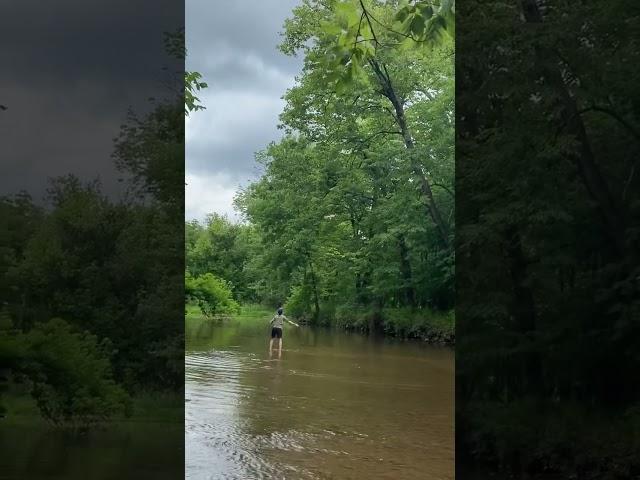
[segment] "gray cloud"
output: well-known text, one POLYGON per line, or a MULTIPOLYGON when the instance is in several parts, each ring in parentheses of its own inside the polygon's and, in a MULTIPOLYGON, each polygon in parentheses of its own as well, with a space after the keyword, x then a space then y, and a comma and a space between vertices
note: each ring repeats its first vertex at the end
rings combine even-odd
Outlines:
POLYGON ((174 71, 182 68, 181 64, 165 56, 162 33, 184 26, 182 7, 171 0, 101 0, 90 2, 79 0, 61 0, 54 2, 23 0, 3 9, 3 26, 0 30, 0 38, 3 48, 0 52, 0 103, 7 105, 9 110, 0 112, 0 137, 3 160, 0 169, 0 193, 14 193, 21 189, 29 190, 37 199, 43 194, 48 177, 73 173, 88 181, 100 175, 108 193, 117 190, 117 176, 111 157, 113 142, 130 106, 139 113, 149 108, 147 97, 166 95, 164 84, 168 74, 161 69, 165 66, 174 71))
POLYGON ((240 0, 226 3, 222 10, 217 3, 204 0, 186 0, 186 23, 188 55, 186 68, 201 72, 210 86, 198 96, 207 109, 194 113, 187 121, 186 171, 191 181, 186 190, 186 218, 203 218, 204 212, 232 212, 230 191, 256 178, 259 172, 254 160, 254 154, 282 135, 277 128, 278 116, 284 105, 281 97, 292 84, 301 67, 301 59, 288 57, 275 48, 281 39, 279 33, 285 20, 299 0, 240 0))
POLYGON ((186 0, 186 29, 189 52, 188 67, 192 62, 202 65, 205 58, 218 56, 217 49, 225 45, 237 51, 255 55, 264 59, 268 59, 268 63, 294 75, 298 70, 297 63, 281 54, 276 48, 281 39, 279 35, 285 18, 289 17, 294 6, 300 3, 299 0, 237 0, 221 3, 208 0, 186 0))
POLYGON ((202 97, 208 108, 189 119, 187 126, 187 170, 194 173, 209 172, 222 172, 233 175, 243 175, 251 171, 254 164, 254 152, 264 148, 271 141, 276 139, 280 134, 276 127, 278 115, 284 105, 277 95, 272 96, 247 89, 238 91, 220 92, 202 97))

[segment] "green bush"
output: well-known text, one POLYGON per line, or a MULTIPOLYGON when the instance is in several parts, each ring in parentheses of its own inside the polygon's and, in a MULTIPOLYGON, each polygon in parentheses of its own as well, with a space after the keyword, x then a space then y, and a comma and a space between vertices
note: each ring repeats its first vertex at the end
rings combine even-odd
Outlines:
POLYGON ((285 307, 288 315, 292 317, 301 319, 310 316, 312 311, 311 298, 311 292, 309 287, 304 285, 296 285, 292 287, 291 292, 285 303, 285 307))
POLYGON ((403 338, 414 338, 437 343, 451 344, 455 343, 455 317, 453 311, 439 312, 425 309, 389 308, 380 310, 355 306, 344 305, 336 308, 332 324, 337 328, 367 333, 373 329, 388 335, 403 338))
POLYGON ((8 366, 14 380, 26 382, 29 390, 44 418, 55 424, 67 424, 75 426, 85 426, 105 421, 118 414, 130 414, 131 401, 127 394, 113 379, 110 357, 113 351, 108 340, 99 341, 95 335, 79 331, 62 319, 54 319, 37 325, 27 333, 9 330, 0 331, 0 364, 8 366))
POLYGON ((232 298, 232 290, 226 281, 210 273, 195 277, 187 273, 185 277, 185 294, 187 303, 194 302, 198 305, 203 315, 210 317, 221 314, 235 314, 240 312, 240 305, 232 298))
POLYGON ((374 310, 361 307, 343 305, 336 308, 335 316, 333 325, 337 328, 365 333, 369 332, 371 321, 375 314, 374 310))
POLYGON ((445 312, 439 312, 426 309, 410 310, 412 309, 385 309, 382 313, 382 327, 384 332, 389 335, 407 338, 419 338, 434 341, 440 343, 453 343, 455 336, 455 320, 453 311, 445 312))

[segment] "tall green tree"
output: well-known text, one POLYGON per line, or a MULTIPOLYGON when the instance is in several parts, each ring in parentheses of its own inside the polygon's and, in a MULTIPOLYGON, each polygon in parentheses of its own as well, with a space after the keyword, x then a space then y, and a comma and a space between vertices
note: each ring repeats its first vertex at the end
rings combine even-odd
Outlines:
POLYGON ((127 403, 124 391, 134 395, 144 390, 180 391, 183 387, 183 292, 184 266, 182 229, 184 216, 183 182, 184 174, 184 100, 182 92, 171 92, 169 99, 154 103, 146 115, 131 114, 115 142, 113 159, 126 178, 127 193, 123 199, 115 200, 103 194, 98 181, 85 183, 72 175, 51 179, 46 208, 35 207, 28 196, 22 194, 0 200, 5 229, 0 237, 2 276, 0 283, 3 300, 0 315, 11 324, 0 330, 0 351, 9 352, 0 360, 11 369, 11 381, 24 381, 45 417, 55 422, 90 423, 122 412, 127 403))
POLYGON ((318 319, 323 303, 329 315, 339 305, 349 304, 448 308, 453 300, 453 252, 450 239, 453 228, 453 57, 450 43, 432 44, 431 49, 407 47, 395 41, 399 33, 383 25, 393 25, 400 7, 391 3, 327 2, 306 2, 294 10, 294 16, 286 22, 282 49, 286 54, 305 53, 304 68, 297 84, 285 94, 286 105, 280 121, 288 137, 268 148, 261 158, 267 174, 238 198, 238 205, 261 234, 267 254, 261 256, 285 294, 290 293, 301 303, 318 319), (336 42, 346 48, 348 32, 354 22, 361 31, 353 33, 357 45, 369 50, 357 65, 347 60, 352 75, 346 82, 338 65, 332 64, 336 57, 336 42))
MULTIPOLYGON (((450 227, 435 196, 431 173, 439 163, 430 145, 433 137, 430 123, 443 122, 453 123, 453 45, 447 42, 435 51, 417 48, 407 49, 397 42, 398 33, 393 29, 384 27, 385 23, 392 24, 398 12, 388 3, 372 3, 366 7, 359 1, 360 11, 353 2, 306 2, 285 25, 285 38, 281 48, 285 53, 292 54, 301 50, 305 52, 305 63, 300 86, 291 90, 287 95, 288 107, 282 118, 285 126, 305 133, 304 123, 326 129, 331 127, 331 115, 342 114, 352 127, 356 119, 370 119, 368 136, 363 136, 364 141, 399 135, 406 150, 402 157, 413 175, 424 203, 425 215, 436 226, 440 240, 445 248, 450 248, 450 227), (441 116, 413 116, 412 106, 437 97, 439 101, 444 95, 449 97, 448 112, 439 111, 441 116), (343 79, 343 71, 335 66, 336 59, 346 58, 348 80, 343 79), (379 23, 378 28, 372 24, 373 18, 379 23), (354 52, 343 53, 353 47, 354 52), (313 99, 320 100, 312 106, 313 99), (354 27, 356 32, 347 34, 354 27), (447 86, 451 91, 443 93, 447 86)), ((452 154, 453 140, 448 143, 452 154)))
POLYGON ((459 64, 457 197, 458 303, 457 418, 460 458, 495 469, 535 472, 554 470, 564 476, 625 478, 638 469, 637 436, 626 428, 637 421, 638 384, 629 381, 638 369, 638 235, 639 219, 636 163, 638 143, 638 82, 629 81, 637 53, 638 7, 627 1, 601 3, 539 2, 467 2, 460 18, 467 30, 459 50, 471 52, 459 64))

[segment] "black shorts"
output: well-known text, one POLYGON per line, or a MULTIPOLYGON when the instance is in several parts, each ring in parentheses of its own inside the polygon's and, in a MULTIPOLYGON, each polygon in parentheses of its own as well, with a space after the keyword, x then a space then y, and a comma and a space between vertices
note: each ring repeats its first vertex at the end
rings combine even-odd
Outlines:
POLYGON ((273 327, 271 331, 271 338, 282 338, 282 328, 279 328, 273 327))

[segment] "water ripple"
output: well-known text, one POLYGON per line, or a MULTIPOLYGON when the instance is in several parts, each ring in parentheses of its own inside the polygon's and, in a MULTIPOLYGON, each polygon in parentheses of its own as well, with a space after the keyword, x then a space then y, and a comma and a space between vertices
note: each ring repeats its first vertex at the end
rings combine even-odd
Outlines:
POLYGON ((283 352, 283 360, 271 359, 263 352, 264 342, 256 343, 253 351, 244 344, 229 345, 202 351, 188 351, 185 359, 186 479, 279 479, 372 478, 453 478, 453 382, 450 366, 453 358, 414 362, 415 353, 372 356, 358 353, 357 346, 336 355, 314 354, 312 347, 296 348, 283 352))

